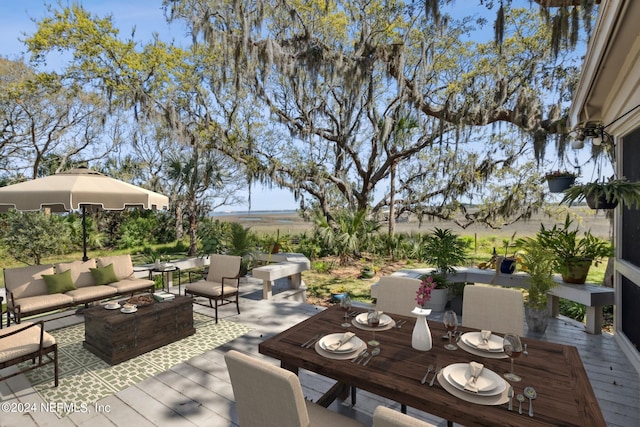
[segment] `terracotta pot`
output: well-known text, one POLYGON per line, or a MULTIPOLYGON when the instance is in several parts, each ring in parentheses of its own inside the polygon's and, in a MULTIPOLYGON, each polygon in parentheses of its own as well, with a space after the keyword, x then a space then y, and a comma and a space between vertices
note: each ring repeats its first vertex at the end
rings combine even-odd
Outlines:
POLYGON ((578 284, 584 284, 586 280, 592 261, 591 259, 586 259, 577 259, 569 260, 565 265, 565 270, 561 273, 563 281, 567 283, 578 284))

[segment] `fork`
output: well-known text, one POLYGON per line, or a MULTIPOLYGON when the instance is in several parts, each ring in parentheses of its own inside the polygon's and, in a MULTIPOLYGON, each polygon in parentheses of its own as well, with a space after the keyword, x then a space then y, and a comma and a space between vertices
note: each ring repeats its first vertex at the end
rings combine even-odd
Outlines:
POLYGON ((430 387, 434 385, 434 382, 441 369, 439 363, 436 367, 435 373, 434 374, 429 384, 430 387))
POLYGON ((429 374, 433 369, 433 364, 430 364, 428 367, 428 369, 421 381, 421 384, 425 384, 427 380, 427 378, 429 374))
POLYGON ((365 351, 362 355, 356 364, 358 364, 359 365, 362 361, 366 359, 369 354, 367 349, 366 351, 365 349, 365 351))
POLYGON ((395 328, 399 329, 402 328, 402 327, 406 321, 407 320, 400 320, 396 323, 395 328))
POLYGON ((363 357, 367 354, 368 350, 366 347, 365 349, 360 352, 355 358, 351 360, 352 363, 356 362, 356 361, 362 357, 363 357))

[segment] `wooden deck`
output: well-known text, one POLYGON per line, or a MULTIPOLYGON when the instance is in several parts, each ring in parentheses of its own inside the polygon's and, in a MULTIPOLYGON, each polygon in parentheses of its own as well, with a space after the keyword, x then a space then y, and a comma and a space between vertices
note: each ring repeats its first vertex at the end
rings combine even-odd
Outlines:
MULTIPOLYGON (((224 353, 231 348, 265 358, 257 352, 258 345, 265 337, 273 335, 312 315, 323 308, 295 302, 286 291, 276 295, 277 300, 262 300, 262 282, 249 279, 249 283, 240 285, 244 292, 240 304, 241 314, 237 315, 233 305, 220 308, 220 317, 245 324, 253 329, 250 333, 227 344, 176 366, 167 371, 100 401, 101 405, 110 405, 111 411, 107 413, 75 413, 59 420, 55 414, 36 411, 30 414, 8 413, 0 409, 0 427, 59 426, 89 426, 93 427, 134 425, 139 426, 237 426, 237 419, 232 391, 223 357, 224 353)), ((577 346, 608 426, 628 427, 640 425, 640 376, 621 352, 612 336, 608 334, 592 335, 586 333, 570 321, 552 319, 547 331, 541 339, 577 346)), ((397 403, 360 391, 355 408, 340 402, 334 403, 330 408, 360 420, 371 426, 371 415, 378 404, 400 409, 397 403)), ((40 403, 38 394, 33 391, 23 375, 0 383, 0 404, 13 403, 40 403)), ((315 400, 332 384, 326 378, 301 370, 300 377, 306 397, 315 400)), ((409 414, 442 426, 446 425, 445 421, 409 408, 409 414)), ((64 319, 48 322, 47 327, 53 329, 77 320, 80 316, 73 316, 64 319)), ((194 304, 195 311, 211 312, 213 310, 194 304)))

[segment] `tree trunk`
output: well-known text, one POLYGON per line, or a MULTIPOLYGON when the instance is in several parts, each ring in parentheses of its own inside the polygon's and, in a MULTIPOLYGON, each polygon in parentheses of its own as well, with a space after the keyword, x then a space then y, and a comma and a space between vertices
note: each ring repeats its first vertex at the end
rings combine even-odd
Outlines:
POLYGON ((175 223, 175 227, 176 231, 175 233, 175 237, 177 241, 181 241, 184 237, 183 220, 183 211, 182 207, 180 203, 176 203, 175 216, 176 214, 175 223))
POLYGON ((192 256, 197 256, 197 236, 198 216, 197 201, 195 195, 190 195, 188 203, 189 203, 188 214, 187 213, 189 224, 188 230, 189 240, 189 248, 188 255, 194 257, 192 256))
POLYGON ((395 161, 391 164, 390 171, 390 198, 389 207, 388 230, 389 254, 392 258, 393 261, 395 261, 392 247, 392 240, 394 236, 395 232, 395 181, 396 163, 395 161))

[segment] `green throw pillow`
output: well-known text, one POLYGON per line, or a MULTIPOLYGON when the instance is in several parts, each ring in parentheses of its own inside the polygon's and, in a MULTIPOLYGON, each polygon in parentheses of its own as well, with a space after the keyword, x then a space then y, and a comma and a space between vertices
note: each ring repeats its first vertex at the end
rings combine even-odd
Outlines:
POLYGON ((43 274, 42 276, 45 281, 49 294, 64 293, 68 291, 75 290, 76 288, 73 283, 71 276, 71 270, 68 270, 62 273, 49 275, 43 274))
POLYGON ((113 264, 110 264, 105 267, 101 268, 89 268, 97 285, 105 285, 119 281, 115 273, 113 264))

